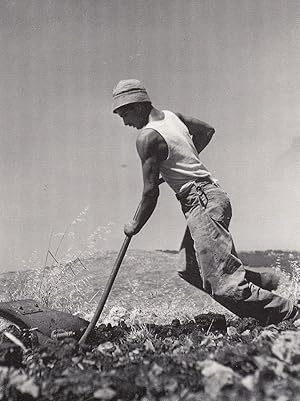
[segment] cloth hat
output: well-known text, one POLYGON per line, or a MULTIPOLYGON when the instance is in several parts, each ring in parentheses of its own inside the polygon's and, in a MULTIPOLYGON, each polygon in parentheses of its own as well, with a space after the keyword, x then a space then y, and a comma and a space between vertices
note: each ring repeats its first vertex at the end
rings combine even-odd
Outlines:
POLYGON ((145 88, 139 80, 133 79, 129 79, 125 80, 122 80, 117 84, 113 90, 113 112, 115 113, 118 108, 125 105, 138 102, 151 102, 149 97, 145 88))

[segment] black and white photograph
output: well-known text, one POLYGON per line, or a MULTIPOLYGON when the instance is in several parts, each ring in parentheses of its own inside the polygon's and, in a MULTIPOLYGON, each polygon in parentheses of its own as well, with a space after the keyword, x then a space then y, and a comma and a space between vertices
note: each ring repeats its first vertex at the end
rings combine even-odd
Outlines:
POLYGON ((0 0, 0 385, 0 401, 300 401, 300 2, 296 0, 0 0))

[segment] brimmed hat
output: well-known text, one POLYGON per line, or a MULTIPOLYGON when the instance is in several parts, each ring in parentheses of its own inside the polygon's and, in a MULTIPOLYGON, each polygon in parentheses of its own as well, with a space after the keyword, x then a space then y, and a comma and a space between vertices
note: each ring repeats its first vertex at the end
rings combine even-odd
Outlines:
POLYGON ((118 108, 125 105, 138 102, 151 102, 149 97, 145 88, 139 80, 133 79, 129 79, 125 80, 121 80, 116 86, 113 90, 113 112, 115 113, 118 108))

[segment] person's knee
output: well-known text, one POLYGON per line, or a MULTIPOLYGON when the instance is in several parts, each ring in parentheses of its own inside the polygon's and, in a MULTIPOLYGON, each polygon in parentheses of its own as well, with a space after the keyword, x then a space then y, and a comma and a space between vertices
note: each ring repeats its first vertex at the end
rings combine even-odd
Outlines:
POLYGON ((238 302, 242 301, 246 299, 251 295, 251 291, 249 287, 249 283, 245 280, 243 271, 238 271, 237 274, 223 276, 218 285, 215 289, 213 295, 216 300, 221 303, 230 302, 238 302))

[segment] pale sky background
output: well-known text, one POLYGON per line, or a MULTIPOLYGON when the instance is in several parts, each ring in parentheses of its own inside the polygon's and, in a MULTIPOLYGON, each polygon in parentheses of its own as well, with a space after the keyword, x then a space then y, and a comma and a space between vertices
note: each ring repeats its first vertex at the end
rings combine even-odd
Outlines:
MULTIPOLYGON (((111 113, 111 90, 120 79, 135 78, 143 81, 155 106, 198 117, 215 127, 216 133, 210 145, 202 154, 202 159, 231 197, 234 215, 231 228, 238 250, 279 249, 300 250, 300 203, 299 168, 300 142, 299 122, 300 86, 300 49, 299 40, 300 4, 298 0, 8 0, 0 0, 0 173, 1 177, 0 196, 0 270, 16 269, 33 255, 43 263, 51 234, 60 233, 88 206, 88 212, 82 215, 84 221, 78 221, 70 227, 74 255, 89 244, 91 235, 99 226, 100 239, 94 244, 96 249, 119 249, 123 240, 123 224, 133 216, 141 195, 141 178, 140 163, 135 148, 136 130, 122 126, 121 120, 111 113)), ((178 249, 185 225, 179 204, 170 189, 163 185, 157 210, 142 232, 132 240, 131 247, 142 249, 178 249)), ((52 235, 50 249, 55 250, 60 237, 52 235)))

